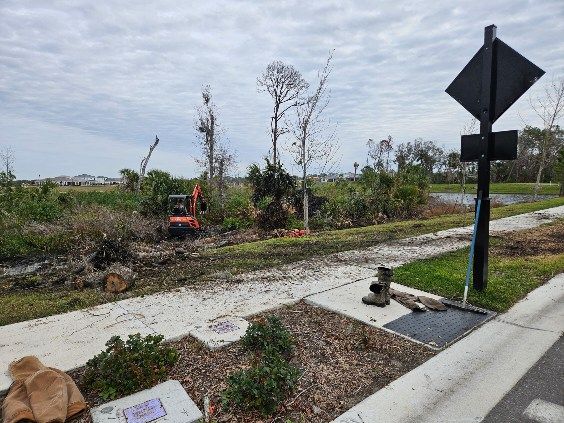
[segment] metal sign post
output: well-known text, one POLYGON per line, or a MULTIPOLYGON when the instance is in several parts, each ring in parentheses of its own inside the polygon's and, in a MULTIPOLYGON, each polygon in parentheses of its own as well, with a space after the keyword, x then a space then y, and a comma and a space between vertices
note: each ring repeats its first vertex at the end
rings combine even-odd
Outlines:
POLYGON ((544 74, 542 70, 497 38, 495 25, 489 25, 484 32, 484 44, 449 86, 446 91, 475 117, 480 121, 480 134, 461 136, 461 161, 478 161, 478 183, 477 191, 481 200, 481 206, 478 210, 473 262, 473 287, 478 290, 484 290, 487 286, 490 207, 489 189, 490 177, 490 161, 495 160, 511 160, 516 158, 517 150, 517 131, 492 132, 493 123, 544 74))

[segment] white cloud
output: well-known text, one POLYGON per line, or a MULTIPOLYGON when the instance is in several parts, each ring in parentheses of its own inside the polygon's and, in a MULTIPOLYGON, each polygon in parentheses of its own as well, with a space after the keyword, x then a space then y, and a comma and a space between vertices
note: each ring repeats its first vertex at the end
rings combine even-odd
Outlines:
MULTIPOLYGON (((434 139, 453 148, 458 145, 459 130, 470 116, 443 91, 481 44, 483 27, 495 22, 501 38, 548 72, 531 92, 540 92, 543 82, 564 73, 564 7, 561 1, 423 1, 397 2, 330 1, 324 2, 282 1, 263 2, 243 1, 194 2, 168 1, 133 3, 124 1, 36 1, 4 0, 0 7, 0 144, 16 145, 18 156, 17 175, 30 178, 41 172, 48 174, 89 172, 115 174, 122 167, 135 167, 156 132, 162 140, 151 163, 177 174, 193 175, 197 170, 190 156, 194 154, 193 108, 199 102, 199 88, 210 82, 220 109, 225 135, 239 154, 241 173, 250 162, 258 160, 268 152, 269 98, 256 90, 256 78, 272 59, 281 59, 299 68, 311 80, 331 49, 335 48, 334 71, 331 78, 332 102, 328 111, 332 120, 339 122, 338 135, 342 142, 342 169, 365 155, 365 141, 391 134, 398 142, 420 137, 434 139)), ((536 124, 523 98, 496 125, 496 129, 514 129, 524 126, 517 112, 536 124)))

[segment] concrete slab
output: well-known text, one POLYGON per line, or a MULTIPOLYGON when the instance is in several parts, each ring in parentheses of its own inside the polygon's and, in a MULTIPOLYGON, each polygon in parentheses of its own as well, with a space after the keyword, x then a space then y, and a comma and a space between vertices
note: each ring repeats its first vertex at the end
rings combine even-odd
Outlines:
POLYGON ((191 423, 199 421, 203 416, 201 412, 178 381, 170 380, 152 388, 134 394, 99 406, 91 409, 93 423, 146 423, 150 422, 161 423, 191 423))
POLYGON ((415 369, 370 396, 333 421, 337 423, 385 422, 390 423, 439 422, 458 421, 481 422, 487 414, 560 337, 564 328, 564 274, 560 274, 534 291, 504 314, 499 316, 415 369))
POLYGON ((216 349, 237 341, 244 335, 250 323, 244 319, 236 317, 222 317, 206 323, 196 325, 194 329, 189 334, 194 337, 206 345, 210 349, 216 349))
POLYGON ((296 303, 305 296, 374 275, 373 269, 338 263, 330 267, 296 267, 293 272, 286 268, 252 272, 238 277, 239 283, 223 284, 219 290, 215 284, 208 287, 189 288, 121 301, 117 304, 136 316, 146 325, 156 332, 164 335, 167 340, 173 340, 185 336, 204 322, 213 320, 222 316, 231 316, 248 317, 273 308, 296 303))
POLYGON ((144 335, 155 333, 136 317, 115 304, 106 304, 92 308, 0 327, 0 391, 8 388, 12 382, 7 372, 9 363, 27 355, 36 355, 46 366, 55 367, 67 371, 83 365, 96 354, 105 349, 105 344, 111 336, 116 335, 125 337, 130 334, 137 333, 144 335))

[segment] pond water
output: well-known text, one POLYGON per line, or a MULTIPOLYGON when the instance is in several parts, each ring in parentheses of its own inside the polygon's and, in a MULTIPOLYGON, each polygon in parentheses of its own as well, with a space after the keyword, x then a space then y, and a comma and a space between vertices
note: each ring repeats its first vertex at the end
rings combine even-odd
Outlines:
MULTIPOLYGON (((463 196, 461 193, 431 193, 430 196, 446 203, 457 204, 463 203, 465 205, 474 205, 476 193, 468 193, 463 196)), ((528 202, 532 202, 535 197, 531 194, 490 194, 491 201, 505 205, 528 202)), ((538 195, 536 200, 541 200, 558 197, 554 195, 538 195)))

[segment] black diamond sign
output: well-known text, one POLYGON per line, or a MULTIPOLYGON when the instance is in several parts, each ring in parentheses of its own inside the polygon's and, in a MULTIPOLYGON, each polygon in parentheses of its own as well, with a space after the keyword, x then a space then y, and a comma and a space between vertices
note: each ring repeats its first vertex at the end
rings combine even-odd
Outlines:
MULTIPOLYGON (((495 74, 492 82, 495 86, 496 97, 492 99, 493 105, 492 124, 542 76, 545 72, 506 44, 497 37, 493 42, 495 62, 492 67, 495 74)), ((448 87, 446 91, 476 118, 480 119, 480 115, 484 107, 480 103, 480 98, 482 79, 482 64, 484 47, 483 45, 470 61, 448 87)))

